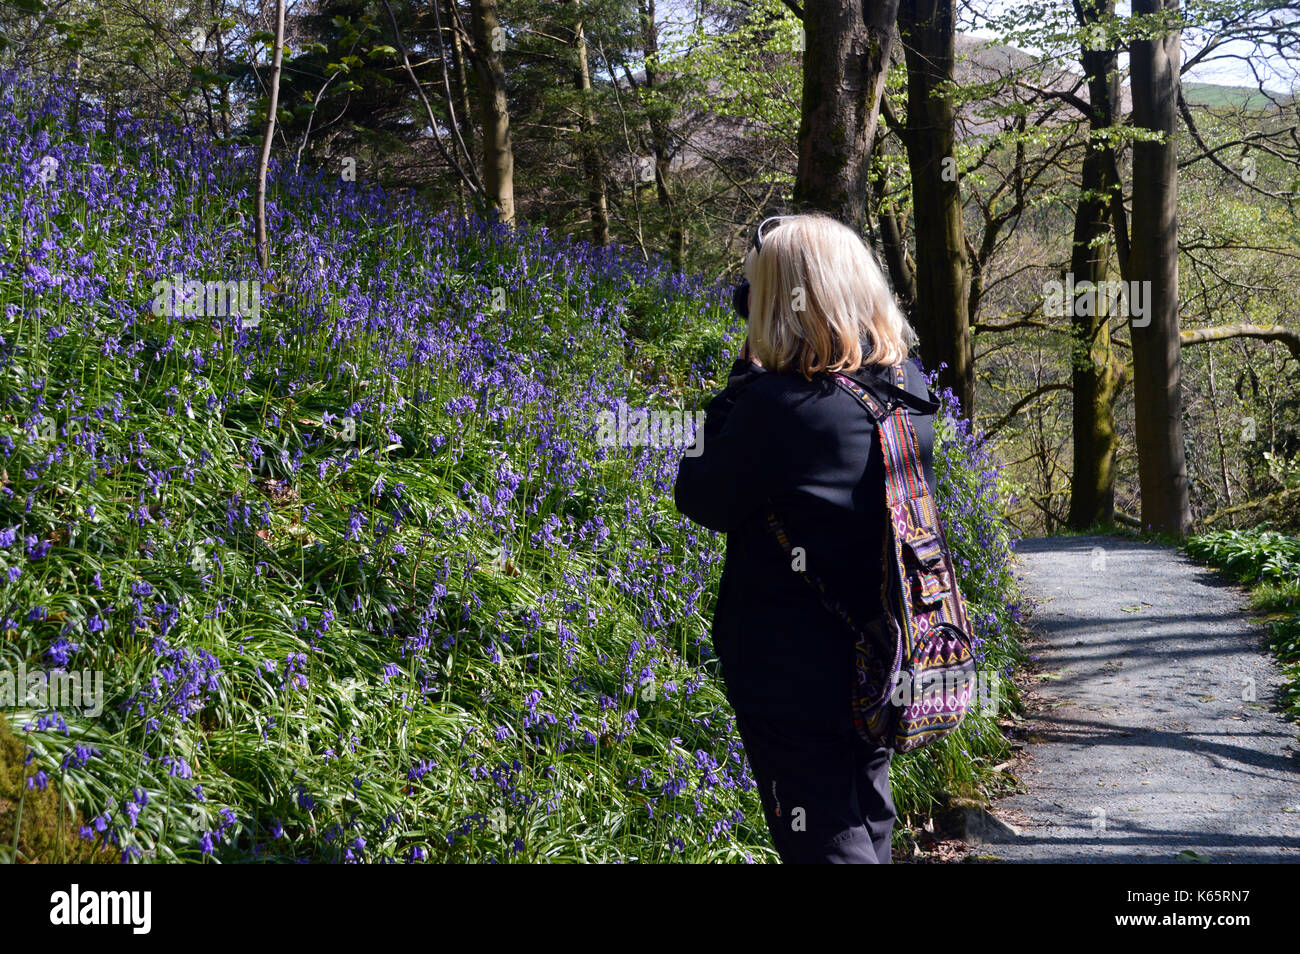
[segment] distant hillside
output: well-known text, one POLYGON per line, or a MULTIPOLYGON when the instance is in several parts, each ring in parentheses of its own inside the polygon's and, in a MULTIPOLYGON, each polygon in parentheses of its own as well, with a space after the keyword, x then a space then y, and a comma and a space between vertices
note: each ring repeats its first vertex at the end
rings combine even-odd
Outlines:
MULTIPOLYGON (((970 35, 959 35, 956 39, 956 49, 959 59, 957 73, 958 83, 986 82, 1012 71, 1031 73, 1039 69, 1050 82, 1042 85, 1057 89, 1078 87, 1077 94, 1086 101, 1088 97, 1086 86, 1081 84, 1081 71, 1078 62, 1071 59, 1046 62, 1020 49, 970 35)), ((1183 90, 1188 103, 1193 106, 1234 107, 1267 111, 1292 102, 1293 96, 1281 93, 1263 93, 1254 88, 1184 80, 1183 90)), ((1121 106, 1124 112, 1131 110, 1131 94, 1126 83, 1121 90, 1121 106)))
POLYGON ((1280 93, 1262 93, 1257 89, 1196 82, 1183 82, 1184 95, 1190 105, 1217 107, 1233 107, 1264 111, 1274 109, 1279 105, 1288 105, 1294 100, 1294 96, 1280 93))

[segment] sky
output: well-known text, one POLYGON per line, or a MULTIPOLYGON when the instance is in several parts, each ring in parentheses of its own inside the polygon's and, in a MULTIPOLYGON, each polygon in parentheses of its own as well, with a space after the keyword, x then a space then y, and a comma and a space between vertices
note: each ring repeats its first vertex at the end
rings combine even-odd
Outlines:
MULTIPOLYGON (((1280 55, 1263 53, 1246 42, 1228 43, 1182 75, 1188 81, 1257 88, 1261 81, 1266 88, 1278 92, 1300 91, 1300 50, 1288 61, 1280 55)), ((959 0, 962 6, 987 11, 986 17, 1003 15, 1021 5, 1017 0, 959 0)), ((1182 56, 1184 63, 1204 47, 1209 38, 1202 31, 1184 31, 1182 39, 1182 56)), ((996 39, 995 32, 977 27, 964 31, 983 38, 996 39)), ((1117 15, 1129 16, 1132 4, 1126 0, 1116 0, 1117 15)), ((1068 0, 1060 0, 1061 9, 1068 10, 1072 7, 1068 0)), ((1121 55, 1121 69, 1127 69, 1127 55, 1121 55)), ((1019 44, 1027 52, 1039 52, 1028 46, 1019 44)), ((967 12, 966 19, 970 23, 974 18, 967 12)))

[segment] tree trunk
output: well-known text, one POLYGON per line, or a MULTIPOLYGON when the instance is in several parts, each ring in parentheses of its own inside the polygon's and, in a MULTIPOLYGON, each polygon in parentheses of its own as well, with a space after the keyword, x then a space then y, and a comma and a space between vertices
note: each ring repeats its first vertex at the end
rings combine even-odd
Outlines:
MULTIPOLYGON (((574 84, 579 96, 579 140, 582 165, 588 182, 588 205, 591 224, 591 240, 595 245, 606 246, 610 241, 609 220, 605 182, 598 151, 591 137, 595 122, 592 100, 592 88, 586 40, 580 16, 573 29, 573 42, 575 58, 574 84)), ((575 16, 579 16, 580 0, 570 0, 575 16)))
POLYGON ((669 259, 675 269, 682 269, 685 257, 685 233, 668 183, 671 154, 667 124, 657 104, 653 102, 653 93, 657 87, 657 63, 659 52, 655 0, 638 0, 643 46, 646 61, 644 87, 651 96, 647 108, 655 166, 654 170, 657 197, 669 220, 669 259))
POLYGON ((497 0, 471 0, 471 31, 476 49, 475 64, 479 79, 484 163, 484 183, 488 199, 496 208, 499 222, 512 225, 515 219, 513 171, 513 150, 502 52, 505 37, 500 25, 497 0))
POLYGON ((1221 479, 1225 501, 1225 509, 1231 509, 1234 505, 1231 482, 1229 478, 1226 449, 1221 418, 1219 412, 1219 398, 1215 381, 1216 370, 1213 358, 1213 349, 1207 355, 1207 376, 1212 420, 1218 452, 1221 479))
POLYGON ((973 417, 975 397, 973 350, 969 321, 969 260, 954 153, 955 110, 946 87, 954 78, 955 0, 902 0, 899 11, 899 31, 905 54, 908 81, 907 112, 903 135, 911 173, 915 231, 915 325, 921 341, 922 360, 931 371, 946 363, 939 376, 940 384, 952 388, 966 417, 973 417))
MULTIPOLYGON (((220 137, 226 140, 230 135, 231 110, 230 81, 221 80, 220 137)), ((215 32, 215 61, 212 69, 218 74, 225 74, 227 67, 227 62, 223 31, 219 27, 215 32)), ((218 22, 222 9, 219 0, 211 0, 209 11, 210 16, 213 22, 218 22)))
MULTIPOLYGON (((454 4, 457 0, 447 0, 449 33, 451 37, 453 90, 450 94, 456 98, 461 137, 466 146, 467 162, 472 163, 475 152, 473 114, 470 102, 468 78, 466 68, 466 57, 460 31, 454 27, 456 22, 454 4)), ((457 187, 459 215, 463 217, 466 209, 466 183, 458 177, 457 187)))
POLYGON ((269 246, 265 206, 266 184, 269 162, 276 125, 285 23, 285 0, 276 0, 276 21, 272 69, 269 81, 267 121, 257 171, 255 194, 255 235, 256 251, 260 267, 265 274, 269 269, 269 246))
MULTIPOLYGON (((1118 439, 1113 410, 1122 370, 1111 343, 1110 316, 1102 306, 1109 297, 1096 294, 1097 307, 1087 309, 1091 314, 1078 314, 1083 309, 1071 308, 1073 420, 1073 467, 1068 526, 1079 531, 1114 520, 1114 470, 1118 439)), ((1076 211, 1070 269, 1075 287, 1086 281, 1095 284, 1108 281, 1109 243, 1098 241, 1110 232, 1111 196, 1118 185, 1110 178, 1115 161, 1109 139, 1094 135, 1112 128, 1119 103, 1119 79, 1115 49, 1093 50, 1085 42, 1080 55, 1089 91, 1089 135, 1082 167, 1079 199, 1076 211)), ((1083 26, 1114 15, 1114 0, 1076 0, 1076 10, 1083 26)))
POLYGON ((860 232, 865 223, 869 165, 900 0, 806 0, 803 11, 806 46, 803 56, 803 92, 798 144, 798 163, 793 197, 796 208, 823 211, 860 232))
MULTIPOLYGON (((1134 126, 1164 134, 1162 142, 1136 142, 1133 157, 1130 280, 1141 284, 1148 313, 1131 323, 1134 378, 1135 426, 1139 460, 1142 524, 1184 538, 1192 526, 1182 424, 1178 281, 1176 122, 1180 55, 1180 31, 1174 28, 1150 40, 1134 39, 1130 52, 1134 126)), ((1134 16, 1176 12, 1179 0, 1133 0, 1134 16)))

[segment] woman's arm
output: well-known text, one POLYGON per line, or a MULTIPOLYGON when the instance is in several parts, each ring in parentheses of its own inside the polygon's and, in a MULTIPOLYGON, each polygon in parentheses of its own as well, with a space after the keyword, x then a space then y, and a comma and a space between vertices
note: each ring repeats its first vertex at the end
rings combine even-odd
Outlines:
POLYGON ((674 489, 674 501, 682 514, 710 529, 729 532, 761 505, 769 494, 778 460, 773 459, 769 451, 768 433, 773 423, 760 393, 749 386, 767 372, 742 358, 733 364, 727 387, 712 399, 706 411, 700 455, 681 459, 674 489))

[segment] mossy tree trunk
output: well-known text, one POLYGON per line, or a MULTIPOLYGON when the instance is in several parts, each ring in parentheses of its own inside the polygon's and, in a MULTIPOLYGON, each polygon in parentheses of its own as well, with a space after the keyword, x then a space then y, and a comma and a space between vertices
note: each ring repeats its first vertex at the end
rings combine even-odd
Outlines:
POLYGON ((940 385, 952 388, 966 417, 973 417, 975 405, 973 346, 969 318, 970 265, 954 151, 955 111, 950 90, 954 77, 955 51, 955 0, 903 0, 899 9, 899 30, 907 67, 907 111, 903 136, 911 175, 915 231, 915 304, 913 318, 921 343, 922 361, 931 370, 947 365, 940 373, 940 385))
POLYGON ((650 133, 650 145, 654 160, 654 175, 657 199, 667 218, 669 228, 668 251, 669 259, 675 269, 684 268, 686 233, 681 217, 681 211, 674 199, 669 180, 672 155, 669 125, 669 112, 660 100, 658 27, 655 0, 639 0, 638 6, 645 64, 643 90, 650 133))
MULTIPOLYGON (((913 310, 916 292, 913 264, 897 213, 887 202, 888 183, 887 176, 882 163, 874 183, 873 209, 886 267, 896 294, 909 320, 913 320, 913 310)), ((873 160, 878 161, 882 156, 883 135, 878 128, 873 149, 873 160)), ((888 119, 891 114, 887 110, 887 103, 882 102, 882 110, 888 119)))
POLYGON ((479 82, 483 154, 483 177, 488 199, 495 208, 500 222, 512 225, 515 219, 515 208, 513 175, 514 163, 510 118, 506 90, 506 77, 502 53, 505 47, 505 35, 501 27, 496 0, 471 0, 471 29, 475 50, 474 61, 479 82))
MULTIPOLYGON (((1073 468, 1068 526, 1077 531, 1114 520, 1115 461, 1118 443, 1113 407, 1123 378, 1122 368, 1111 343, 1110 316, 1102 306, 1109 298, 1097 294, 1095 309, 1071 308, 1073 419, 1073 468)), ((1119 81, 1116 50, 1108 44, 1102 50, 1085 41, 1080 55, 1089 90, 1089 134, 1081 174, 1080 194, 1076 211, 1070 267, 1076 287, 1084 282, 1101 283, 1108 281, 1110 243, 1104 240, 1110 231, 1112 200, 1119 186, 1111 174, 1117 166, 1113 148, 1105 133, 1114 126, 1119 100, 1119 81)), ((1114 0, 1076 0, 1076 11, 1084 28, 1114 14, 1114 0)))
POLYGON ((569 0, 576 20, 572 29, 574 58, 574 84, 579 96, 579 149, 581 161, 588 184, 588 204, 592 243, 605 247, 610 241, 610 234, 606 187, 599 152, 592 139, 595 120, 592 102, 592 88, 586 39, 580 14, 580 0, 569 0))

